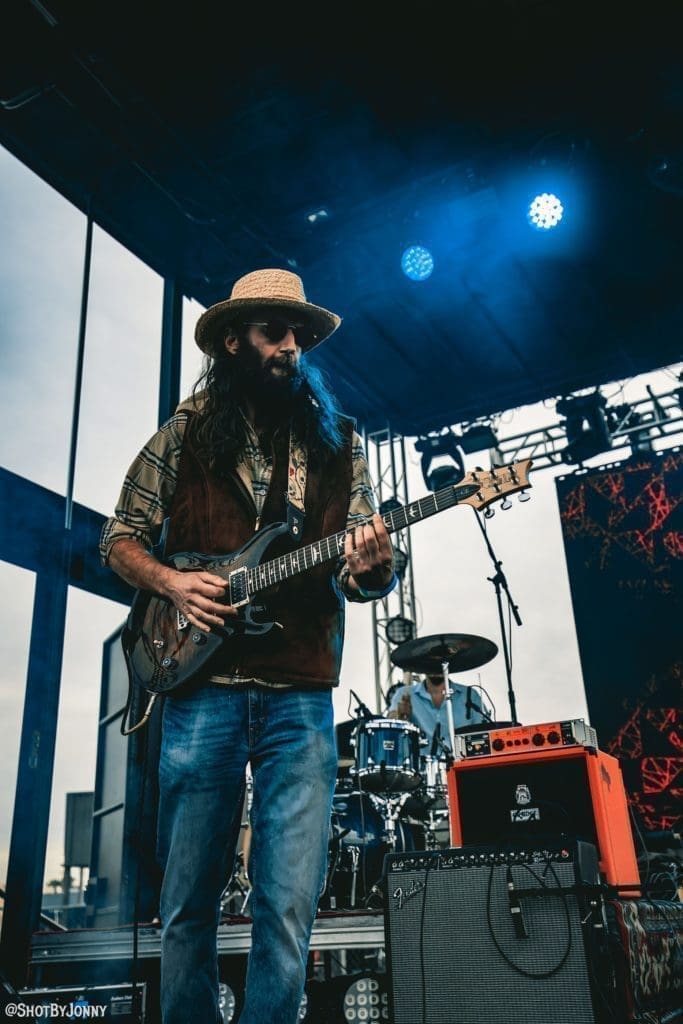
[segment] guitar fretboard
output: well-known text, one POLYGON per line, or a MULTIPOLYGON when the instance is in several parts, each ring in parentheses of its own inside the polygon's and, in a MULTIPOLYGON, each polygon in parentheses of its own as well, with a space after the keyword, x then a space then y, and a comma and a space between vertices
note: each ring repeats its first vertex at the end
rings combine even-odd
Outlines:
MULTIPOLYGON (((351 530, 344 530, 298 549, 248 569, 248 584, 250 594, 254 594, 343 554, 346 535, 351 530)), ((410 526, 424 519, 454 506, 479 491, 478 483, 447 487, 382 515, 382 519, 388 532, 392 533, 410 526)), ((355 524, 372 521, 368 518, 355 524)))

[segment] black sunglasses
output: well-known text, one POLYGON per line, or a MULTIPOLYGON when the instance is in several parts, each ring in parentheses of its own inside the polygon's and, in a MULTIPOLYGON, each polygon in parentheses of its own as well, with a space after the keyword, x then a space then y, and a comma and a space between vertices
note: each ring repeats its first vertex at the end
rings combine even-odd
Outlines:
POLYGON ((309 325, 290 323, 281 319, 273 319, 262 322, 245 322, 244 326, 257 326, 270 342, 275 343, 282 341, 290 330, 294 333, 298 345, 302 348, 310 347, 316 339, 316 334, 309 325))

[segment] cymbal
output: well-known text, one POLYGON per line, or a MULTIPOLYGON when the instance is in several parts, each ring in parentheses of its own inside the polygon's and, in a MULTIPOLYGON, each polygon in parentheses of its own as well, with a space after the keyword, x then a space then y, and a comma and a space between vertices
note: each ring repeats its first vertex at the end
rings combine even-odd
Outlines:
POLYGON ((443 663, 447 660, 449 673, 463 671, 479 667, 494 658, 498 651, 497 645, 488 639, 479 636, 466 634, 437 634, 426 637, 418 638, 400 644, 391 652, 390 659, 398 667, 415 672, 432 675, 442 673, 443 663))

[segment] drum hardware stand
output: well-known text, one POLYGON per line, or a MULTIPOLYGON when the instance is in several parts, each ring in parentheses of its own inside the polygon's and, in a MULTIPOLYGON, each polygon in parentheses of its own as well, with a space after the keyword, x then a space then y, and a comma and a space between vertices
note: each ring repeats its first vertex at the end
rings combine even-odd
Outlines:
POLYGON ((450 742, 450 748, 449 755, 452 759, 452 753, 455 749, 455 743, 454 720, 451 699, 453 692, 450 684, 449 669, 449 660, 442 661, 442 670, 445 686, 445 700, 447 707, 447 723, 450 742))
POLYGON ((436 825, 438 819, 434 810, 431 807, 428 812, 428 822, 426 827, 424 830, 426 837, 426 846, 427 850, 435 850, 440 848, 440 845, 436 836, 436 825))
POLYGON ((401 809, 411 794, 408 792, 403 792, 397 795, 385 795, 379 796, 371 793, 371 799, 377 810, 379 810, 385 825, 385 837, 390 849, 389 852, 396 852, 396 822, 399 817, 401 809))
POLYGON ((242 899, 240 907, 237 913, 240 917, 244 915, 251 892, 250 888, 243 883, 240 877, 244 867, 244 860, 242 852, 240 850, 236 855, 233 868, 233 872, 229 882, 221 897, 221 910, 222 914, 231 913, 227 909, 228 905, 239 895, 242 899))
MULTIPOLYGON (((475 516, 483 536, 489 554, 495 569, 494 577, 486 577, 493 585, 495 589, 505 665, 510 711, 511 724, 516 725, 520 724, 517 717, 515 697, 512 684, 512 669, 508 638, 506 632, 501 591, 505 591, 509 609, 517 625, 521 627, 522 623, 518 608, 512 598, 505 575, 502 569, 502 563, 496 556, 483 523, 480 516, 475 511, 475 516)), ((455 750, 454 742, 451 749, 455 750)))
MULTIPOLYGON (((238 912, 238 916, 244 916, 251 894, 251 884, 248 871, 248 851, 246 858, 243 850, 238 850, 235 855, 232 872, 227 885, 221 895, 220 902, 221 912, 225 912, 225 907, 239 894, 243 899, 238 912), (240 875, 246 880, 246 886, 241 879, 240 875)), ((246 830, 250 828, 252 802, 253 804, 253 779, 250 766, 248 763, 245 770, 246 810, 246 820, 241 823, 240 830, 246 830)))
POLYGON ((350 900, 350 905, 353 910, 356 906, 356 888, 358 871, 360 856, 360 851, 359 847, 354 845, 350 847, 350 851, 352 863, 352 878, 350 900))
POLYGON ((440 845, 436 837, 436 827, 439 817, 443 817, 445 809, 446 821, 448 817, 448 808, 435 810, 434 805, 440 796, 447 800, 445 790, 439 793, 438 775, 430 778, 430 766, 437 758, 437 753, 441 753, 447 771, 453 761, 452 753, 440 735, 440 724, 437 723, 432 740, 431 753, 425 764, 425 772, 427 779, 425 790, 428 800, 426 807, 428 818, 422 828, 426 841, 426 848, 430 850, 439 849, 440 845))

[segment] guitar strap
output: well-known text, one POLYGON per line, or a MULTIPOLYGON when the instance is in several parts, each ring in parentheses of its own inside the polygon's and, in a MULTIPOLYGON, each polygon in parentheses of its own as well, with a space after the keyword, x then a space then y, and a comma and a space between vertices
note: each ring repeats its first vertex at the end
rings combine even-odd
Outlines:
POLYGON ((293 429, 290 427, 289 450, 288 485, 286 498, 287 510, 287 522, 290 536, 296 541, 300 541, 302 536, 305 518, 304 498, 306 486, 308 462, 308 453, 306 447, 296 439, 293 429))

